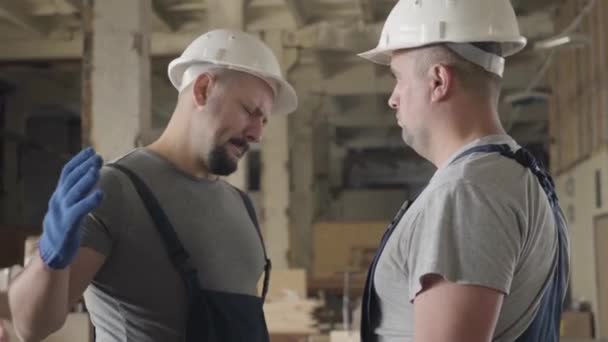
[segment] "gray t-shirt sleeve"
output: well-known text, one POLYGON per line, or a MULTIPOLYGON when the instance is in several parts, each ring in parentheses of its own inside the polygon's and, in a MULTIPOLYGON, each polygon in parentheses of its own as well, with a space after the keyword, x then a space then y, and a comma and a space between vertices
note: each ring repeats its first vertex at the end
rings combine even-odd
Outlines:
POLYGON ((460 182, 453 184, 448 184, 433 191, 423 205, 424 209, 417 216, 413 227, 405 239, 400 239, 400 243, 408 243, 407 248, 400 248, 408 254, 403 256, 406 261, 406 273, 409 286, 409 298, 412 302, 418 293, 423 290, 422 283, 424 276, 432 274, 439 275, 448 281, 460 284, 477 285, 494 289, 508 295, 520 253, 522 237, 519 229, 518 218, 515 211, 506 198, 492 189, 483 189, 469 182, 460 182))
POLYGON ((117 171, 108 167, 103 167, 101 171, 98 187, 103 191, 104 197, 100 206, 96 209, 83 220, 83 232, 81 242, 81 247, 88 247, 106 256, 110 255, 113 245, 118 242, 123 232, 126 225, 126 217, 123 209, 125 200, 124 191, 124 187, 117 175, 117 171))

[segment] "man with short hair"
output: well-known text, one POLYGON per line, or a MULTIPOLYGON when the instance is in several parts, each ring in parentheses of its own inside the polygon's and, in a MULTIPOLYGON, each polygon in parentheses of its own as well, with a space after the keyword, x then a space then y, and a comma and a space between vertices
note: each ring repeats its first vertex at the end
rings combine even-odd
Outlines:
POLYGON ((380 64, 389 65, 397 83, 388 102, 394 110, 405 143, 436 166, 437 170, 427 186, 413 203, 405 204, 385 234, 368 276, 363 304, 362 337, 363 342, 445 342, 519 341, 550 342, 559 341, 559 323, 568 276, 568 238, 564 220, 550 175, 502 127, 497 107, 505 58, 523 49, 527 40, 520 35, 514 10, 508 0, 421 1, 399 0, 386 19, 378 47, 359 56, 380 64))
POLYGON ((169 78, 179 93, 176 108, 162 136, 149 146, 135 149, 104 167, 101 158, 90 148, 81 152, 66 164, 49 205, 39 246, 39 257, 35 257, 9 289, 10 314, 18 334, 26 341, 38 341, 61 327, 70 308, 83 294, 99 342, 146 341, 253 341, 268 342, 268 335, 262 310, 263 296, 258 295, 257 284, 263 272, 267 278, 270 268, 251 203, 246 195, 218 178, 234 172, 241 157, 248 151, 250 144, 260 141, 264 127, 272 114, 285 115, 296 110, 297 98, 294 90, 281 74, 279 63, 269 48, 256 37, 240 31, 213 30, 197 38, 168 67, 169 78))

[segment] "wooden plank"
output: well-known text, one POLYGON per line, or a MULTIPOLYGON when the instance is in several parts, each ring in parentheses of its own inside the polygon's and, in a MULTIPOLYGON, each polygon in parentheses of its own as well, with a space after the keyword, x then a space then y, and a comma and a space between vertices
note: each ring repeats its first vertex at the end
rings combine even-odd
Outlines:
POLYGON ((599 11, 601 13, 600 24, 600 32, 598 36, 600 48, 600 61, 602 64, 600 72, 601 77, 600 98, 601 103, 600 110, 601 115, 600 116, 601 120, 600 124, 602 136, 601 138, 602 144, 608 144, 608 59, 608 42, 606 42, 606 37, 608 37, 608 23, 605 22, 608 20, 608 3, 605 1, 598 1, 599 11))
POLYGON ((317 327, 318 323, 314 317, 314 312, 324 304, 320 301, 308 299, 307 300, 287 299, 278 301, 267 301, 263 308, 269 332, 273 334, 315 334, 319 332, 317 327))
POLYGON ((93 28, 94 4, 93 0, 83 0, 81 10, 83 37, 81 85, 81 140, 83 146, 90 146, 91 144, 93 93, 92 74, 93 76, 93 46, 94 32, 93 28))
MULTIPOLYGON (((568 50, 569 58, 569 64, 571 84, 570 85, 567 97, 571 106, 570 123, 568 126, 568 145, 570 146, 566 168, 575 164, 579 154, 580 149, 580 145, 578 137, 579 133, 580 115, 580 102, 578 99, 579 72, 578 71, 578 50, 568 50)), ((574 18, 577 11, 578 4, 576 0, 570 2, 567 14, 567 24, 571 23, 574 18)))
MULTIPOLYGON (((587 150, 586 157, 590 158, 593 152, 594 123, 593 125, 595 114, 594 97, 597 87, 594 82, 595 78, 594 74, 595 66, 595 48, 591 45, 586 54, 587 63, 586 63, 587 95, 586 130, 585 134, 586 138, 586 146, 587 150)), ((594 16, 590 13, 587 17, 587 34, 592 38, 595 25, 594 16)))
MULTIPOLYGON (((322 292, 322 293, 341 296, 345 293, 344 284, 344 275, 335 275, 333 276, 316 278, 312 278, 309 282, 308 291, 309 296, 315 296, 322 292)), ((362 296, 364 290, 366 278, 366 273, 360 273, 351 275, 349 285, 348 293, 353 297, 358 297, 362 296)))
POLYGON ((346 331, 331 331, 330 334, 330 342, 356 342, 360 341, 360 337, 358 332, 346 331))
MULTIPOLYGON (((572 166, 577 162, 581 153, 580 129, 581 123, 582 103, 580 93, 581 78, 582 73, 580 69, 581 65, 580 57, 581 51, 579 48, 572 51, 571 64, 574 80, 571 90, 570 96, 570 100, 573 105, 572 113, 574 118, 571 129, 570 138, 573 145, 571 152, 571 158, 568 166, 572 166)), ((572 2, 569 23, 573 20, 580 7, 580 0, 576 0, 572 2)))
POLYGON ((305 270, 301 269, 288 269, 286 270, 275 270, 272 272, 268 295, 268 300, 271 300, 283 298, 287 296, 296 297, 304 300, 307 296, 307 275, 305 270))
POLYGON ((585 112, 586 108, 584 98, 585 88, 584 84, 585 80, 584 63, 584 49, 577 49, 574 53, 574 63, 576 75, 574 86, 573 98, 573 102, 576 106, 574 115, 577 117, 577 129, 573 138, 577 143, 577 148, 574 152, 573 161, 575 163, 579 161, 584 153, 584 128, 585 112))
POLYGON ((562 121, 564 133, 563 138, 563 168, 567 168, 572 159, 571 154, 573 147, 570 135, 572 118, 575 114, 574 109, 575 107, 571 100, 572 94, 572 87, 575 81, 573 78, 572 64, 573 64, 571 51, 564 51, 564 60, 563 58, 564 67, 565 83, 563 89, 562 96, 566 110, 562 121))
MULTIPOLYGON (((555 106, 554 116, 550 124, 553 126, 554 138, 553 145, 552 170, 554 174, 558 174, 563 169, 564 159, 564 134, 563 127, 566 127, 563 123, 562 116, 565 109, 564 93, 565 85, 565 75, 566 73, 564 59, 564 54, 558 52, 555 57, 554 67, 555 71, 554 76, 554 80, 551 84, 553 92, 553 98, 555 106)), ((560 30, 563 26, 564 18, 562 11, 558 11, 555 17, 556 30, 560 30)))
POLYGON ((606 1, 601 1, 597 4, 598 10, 593 12, 596 19, 596 28, 593 43, 595 47, 596 57, 596 73, 597 83, 595 100, 596 106, 595 120, 596 132, 595 140, 596 149, 599 149, 603 143, 604 130, 603 123, 608 107, 604 106, 603 93, 605 73, 608 72, 605 59, 606 57, 605 49, 607 45, 605 42, 607 32, 604 32, 604 27, 606 27, 603 21, 608 19, 608 16, 603 15, 602 8, 606 1))
MULTIPOLYGON (((561 117, 559 131, 560 129, 560 162, 559 169, 561 170, 565 169, 568 159, 568 153, 569 149, 568 145, 567 114, 570 108, 567 98, 570 85, 572 81, 570 77, 569 60, 568 51, 564 50, 557 53, 561 72, 560 84, 557 85, 559 92, 559 99, 560 107, 564 110, 560 112, 561 117)), ((566 15, 569 2, 566 2, 561 5, 558 15, 559 26, 557 31, 561 30, 565 27, 567 19, 566 15)))
POLYGON ((553 84, 555 103, 556 108, 554 128, 555 132, 555 139, 554 143, 555 147, 555 155, 553 159, 555 160, 554 170, 554 174, 558 174, 563 169, 564 159, 564 133, 563 128, 564 126, 562 117, 565 110, 563 91, 564 87, 565 65, 561 53, 556 60, 557 69, 556 74, 556 83, 553 84))
POLYGON ((549 166, 552 174, 556 174, 559 170, 560 160, 560 153, 559 155, 560 147, 559 143, 560 141, 560 135, 559 122, 560 118, 559 107, 559 95, 556 93, 557 89, 555 88, 559 83, 560 64, 554 64, 549 72, 549 82, 553 89, 553 93, 548 102, 548 127, 550 139, 549 152, 549 166))
POLYGON ((272 333, 274 334, 270 334, 270 342, 309 342, 310 334, 294 333, 289 334, 283 333, 272 333))
MULTIPOLYGON (((591 91, 593 87, 591 71, 593 59, 592 58, 592 47, 587 47, 580 50, 579 59, 582 69, 581 82, 579 83, 581 106, 581 122, 579 128, 580 151, 581 153, 577 161, 589 158, 591 155, 592 129, 591 120, 591 114, 592 110, 591 105, 591 91)), ((581 23, 581 31, 590 36, 591 34, 591 23, 590 16, 586 16, 581 23)), ((579 12, 586 5, 586 1, 582 2, 579 1, 579 12)))
POLYGON ((593 11, 590 14, 590 35, 592 43, 590 56, 591 60, 590 66, 591 90, 590 98, 591 104, 590 132, 591 138, 591 147, 592 151, 597 151, 599 147, 599 126, 597 126, 597 120, 599 111, 598 108, 598 102, 600 82, 598 55, 599 49, 598 41, 599 15, 599 11, 593 11))

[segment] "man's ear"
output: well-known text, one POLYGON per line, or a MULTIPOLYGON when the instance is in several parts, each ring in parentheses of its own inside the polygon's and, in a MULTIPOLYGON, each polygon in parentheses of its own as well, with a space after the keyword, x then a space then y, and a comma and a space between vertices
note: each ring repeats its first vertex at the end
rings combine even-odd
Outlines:
POLYGON ((444 100, 449 96, 450 92, 455 80, 455 74, 453 69, 445 65, 441 64, 437 64, 429 69, 429 74, 431 94, 431 102, 440 102, 444 100))
POLYGON ((197 107, 202 107, 206 105, 210 96, 212 90, 216 83, 216 81, 213 75, 209 73, 203 73, 197 77, 193 84, 192 90, 195 103, 197 107))

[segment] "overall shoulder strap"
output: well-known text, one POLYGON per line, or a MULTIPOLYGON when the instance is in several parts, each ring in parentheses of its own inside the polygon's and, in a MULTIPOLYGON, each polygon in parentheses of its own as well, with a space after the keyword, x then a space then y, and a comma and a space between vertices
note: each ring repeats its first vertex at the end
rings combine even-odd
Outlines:
POLYGON ((190 256, 181 243, 169 219, 166 215, 158 201, 152 192, 142 179, 134 172, 123 165, 114 163, 106 165, 123 173, 129 178, 143 202, 154 223, 156 228, 162 239, 166 250, 174 266, 179 272, 186 287, 189 297, 197 296, 199 292, 199 285, 197 271, 190 263, 190 256))
POLYGON ((233 186, 241 197, 247 210, 249 216, 254 225, 260 239, 264 255, 265 262, 264 273, 264 277, 262 293, 262 301, 265 301, 268 291, 269 287, 270 275, 272 267, 271 261, 268 257, 262 233, 258 222, 256 213, 253 205, 248 195, 243 191, 238 188, 233 186))

